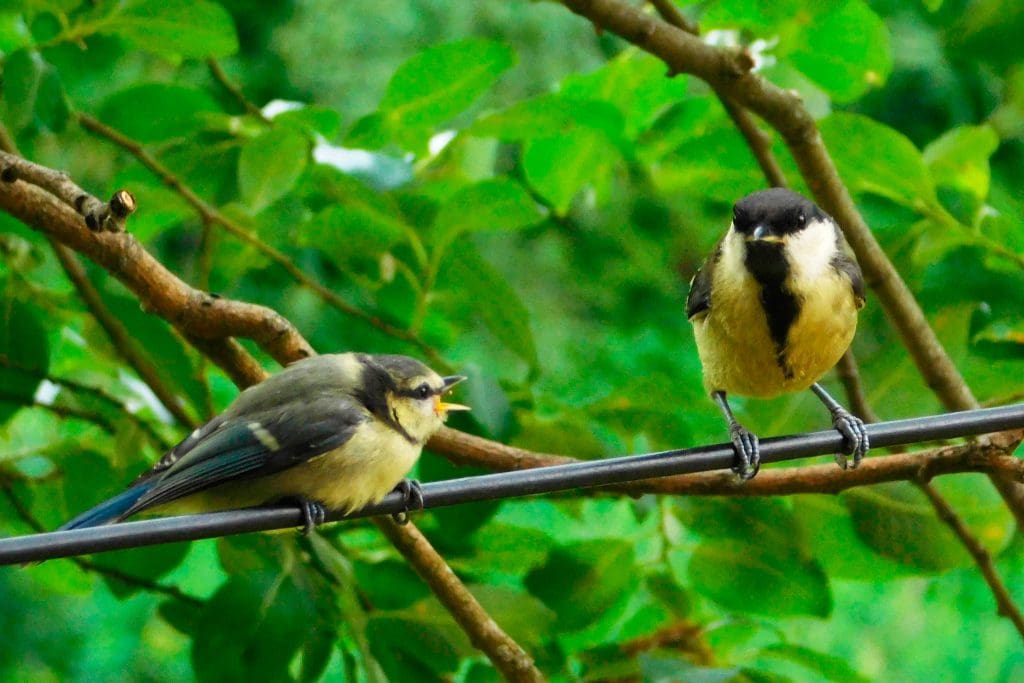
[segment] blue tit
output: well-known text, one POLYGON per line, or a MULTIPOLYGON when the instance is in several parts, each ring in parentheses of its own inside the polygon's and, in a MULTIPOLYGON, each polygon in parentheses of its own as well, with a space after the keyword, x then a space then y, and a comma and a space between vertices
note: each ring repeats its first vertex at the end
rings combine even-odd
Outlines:
POLYGON ((440 428, 450 411, 469 410, 466 406, 444 402, 440 397, 464 377, 442 377, 417 360, 405 356, 348 353, 315 356, 294 363, 262 382, 243 391, 226 410, 193 432, 168 452, 124 492, 65 523, 59 531, 118 522, 139 512, 178 513, 234 509, 292 500, 302 507, 306 533, 324 519, 326 509, 350 512, 379 501, 396 487, 406 495, 407 509, 411 499, 419 497, 418 485, 404 478, 419 457, 426 440, 440 428))
MULTIPOLYGON (((865 301, 863 277, 834 220, 811 201, 793 191, 777 188, 753 193, 734 204, 732 224, 692 280, 687 301, 687 315, 692 324, 703 372, 705 388, 724 414, 738 459, 735 470, 746 480, 756 474, 760 459, 757 437, 737 422, 726 399, 729 393, 766 398, 810 388, 831 412, 834 427, 844 436, 845 449, 853 454, 853 467, 858 465, 869 447, 864 423, 838 404, 817 381, 838 362, 853 341, 859 312, 865 301)), ((846 454, 838 454, 836 460, 844 469, 847 465, 846 454)))

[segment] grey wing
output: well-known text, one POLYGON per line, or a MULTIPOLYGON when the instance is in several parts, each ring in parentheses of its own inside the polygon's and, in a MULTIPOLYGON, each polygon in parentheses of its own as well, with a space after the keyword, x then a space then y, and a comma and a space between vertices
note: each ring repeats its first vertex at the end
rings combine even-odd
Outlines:
POLYGON ((852 256, 848 255, 845 250, 840 249, 833 258, 831 263, 834 268, 841 273, 847 276, 850 281, 853 293, 855 297, 857 308, 863 307, 865 300, 865 287, 862 272, 859 266, 852 256))
POLYGON ((691 320, 696 316, 710 309, 712 289, 712 274, 714 268, 721 256, 721 239, 715 246, 712 252, 700 267, 690 281, 690 289, 686 303, 687 318, 691 320))
POLYGON ((209 432, 202 428, 180 444, 178 449, 187 446, 165 470, 146 475, 148 480, 156 479, 152 487, 122 515, 122 519, 142 510, 235 480, 244 480, 277 473, 341 446, 353 436, 359 425, 372 419, 368 412, 350 396, 336 396, 302 397, 273 409, 250 414, 228 416, 209 432))
POLYGON ((692 278, 690 284, 690 289, 686 303, 686 311, 688 319, 691 319, 710 308, 711 280, 709 273, 709 269, 706 262, 692 278))

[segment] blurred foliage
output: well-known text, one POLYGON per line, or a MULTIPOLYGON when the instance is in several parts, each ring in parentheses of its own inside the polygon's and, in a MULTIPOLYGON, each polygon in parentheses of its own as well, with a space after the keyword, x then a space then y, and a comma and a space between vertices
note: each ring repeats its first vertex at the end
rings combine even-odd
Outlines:
MULTIPOLYGON (((1 119, 27 157, 63 170, 99 196, 130 188, 141 205, 128 227, 160 260, 193 285, 276 308, 322 351, 418 352, 417 348, 331 306, 243 241, 202 221, 177 194, 124 150, 78 126, 78 112, 96 117, 142 144, 197 194, 350 303, 409 332, 471 378, 464 395, 475 411, 455 426, 521 446, 589 458, 722 441, 726 433, 714 406, 702 394, 699 365, 682 306, 689 276, 725 227, 732 200, 765 184, 749 152, 708 87, 689 77, 666 78, 664 65, 551 3, 351 2, 257 3, 240 0, 49 0, 0 3, 1 119), (245 108, 207 69, 212 56, 263 113, 245 108)), ((1021 645, 962 548, 912 486, 892 484, 837 495, 755 500, 564 497, 473 505, 419 516, 418 521, 493 616, 558 680, 832 681, 960 679, 990 681, 1024 678, 1021 645)), ((1014 0, 709 2, 683 7, 717 44, 750 44, 766 78, 801 93, 856 201, 980 399, 1003 403, 1024 392, 1024 224, 1024 52, 1024 12, 1014 0)), ((200 679, 494 681, 495 672, 373 526, 354 521, 302 540, 288 533, 98 555, 90 572, 63 559, 22 571, 0 568, 0 680, 200 679), (158 581, 193 599, 145 587, 158 581)), ((127 367, 64 277, 45 239, 0 215, 0 534, 49 528, 116 491, 185 432, 127 367)), ((236 395, 231 383, 102 271, 90 265, 89 276, 191 414, 206 418, 236 395)), ((855 345, 870 403, 886 419, 939 411, 876 302, 869 300, 855 345)), ((1023 601, 1024 547, 1006 510, 983 476, 944 478, 938 485, 993 555, 1010 589, 1023 601)), ((825 414, 810 394, 736 404, 744 422, 764 436, 824 428, 825 414)), ((419 467, 427 480, 468 474, 429 453, 419 467)), ((777 135, 773 145, 794 187, 805 188, 777 135)))

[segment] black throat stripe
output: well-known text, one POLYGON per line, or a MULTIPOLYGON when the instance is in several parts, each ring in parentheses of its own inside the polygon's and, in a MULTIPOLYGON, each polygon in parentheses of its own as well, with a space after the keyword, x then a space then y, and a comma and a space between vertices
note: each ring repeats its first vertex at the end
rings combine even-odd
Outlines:
POLYGON ((755 242, 749 244, 745 261, 747 268, 761 286, 760 298, 766 314, 770 334, 775 345, 776 360, 785 377, 790 379, 793 375, 786 358, 786 348, 788 334, 799 312, 798 299, 786 286, 786 280, 789 274, 789 265, 782 252, 782 244, 755 242))

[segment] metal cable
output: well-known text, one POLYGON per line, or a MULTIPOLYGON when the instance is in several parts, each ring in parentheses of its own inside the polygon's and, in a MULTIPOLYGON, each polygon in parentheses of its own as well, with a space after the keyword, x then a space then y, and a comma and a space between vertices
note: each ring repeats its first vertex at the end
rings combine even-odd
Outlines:
MULTIPOLYGON (((424 484, 422 490, 425 509, 473 502, 624 483, 644 479, 730 468, 735 456, 730 443, 469 477, 424 484)), ((106 526, 0 539, 0 565, 21 563, 163 543, 184 541, 301 526, 302 517, 298 507, 273 507, 190 515, 122 523, 106 526)), ((866 425, 873 448, 895 446, 1024 428, 1024 404, 1006 406, 866 425)), ((837 452, 842 447, 842 435, 833 430, 761 440, 761 461, 767 463, 837 452)), ((328 513, 327 521, 395 513, 404 509, 401 494, 392 493, 379 503, 352 514, 328 513)))

